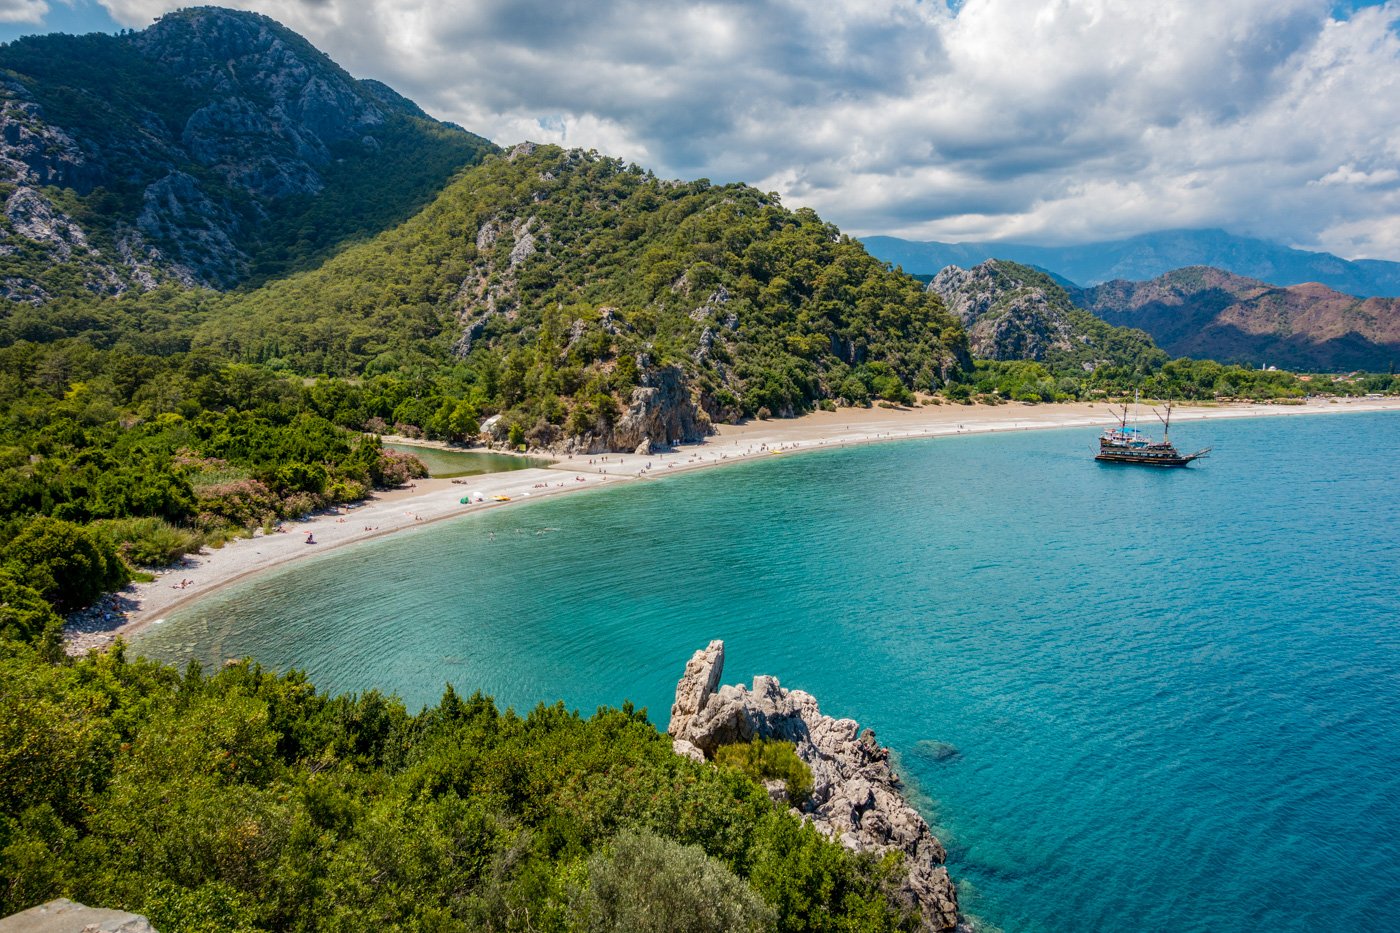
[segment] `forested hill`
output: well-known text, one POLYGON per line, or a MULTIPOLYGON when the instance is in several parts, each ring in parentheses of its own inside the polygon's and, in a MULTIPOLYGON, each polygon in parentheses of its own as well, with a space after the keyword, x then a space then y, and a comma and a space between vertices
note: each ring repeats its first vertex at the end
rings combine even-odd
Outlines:
MULTIPOLYGON (((231 298, 200 328, 194 342, 229 358, 307 373, 373 374, 456 360, 455 388, 483 412, 500 411, 536 445, 556 444, 565 435, 618 444, 618 422, 641 388, 682 408, 694 404, 699 422, 757 414, 793 414, 824 400, 907 399, 912 389, 932 390, 969 362, 963 329, 917 281, 889 269, 808 209, 788 211, 772 196, 747 186, 664 181, 637 167, 592 153, 523 144, 464 173, 418 216, 368 243, 349 248, 319 268, 231 298)), ((661 426, 690 434, 684 411, 677 423, 661 426)))
POLYGON ((366 237, 406 218, 434 196, 454 173, 494 147, 484 139, 428 117, 421 109, 378 82, 356 80, 301 37, 262 15, 205 7, 168 14, 146 30, 133 33, 29 36, 0 48, 0 298, 40 304, 64 295, 111 295, 167 282, 223 288, 311 266, 348 238, 366 237))

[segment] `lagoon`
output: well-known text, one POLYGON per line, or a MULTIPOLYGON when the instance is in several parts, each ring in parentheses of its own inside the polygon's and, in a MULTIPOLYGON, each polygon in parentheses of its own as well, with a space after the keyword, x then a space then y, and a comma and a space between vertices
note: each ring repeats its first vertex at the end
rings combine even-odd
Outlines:
POLYGON ((407 444, 385 443, 384 448, 412 454, 422 460, 432 477, 447 478, 529 469, 548 465, 553 461, 543 458, 504 454, 489 451, 459 450, 407 444))
POLYGON ((713 637, 727 640, 727 683, 766 673, 815 694, 828 714, 856 717, 896 750, 946 844, 967 912, 1004 931, 1394 929, 1391 901, 1400 884, 1400 640, 1394 589, 1400 577, 1400 418, 1390 413, 1191 423, 1178 428, 1185 447, 1214 446, 1212 458, 1185 470, 1157 471, 1092 463, 1093 430, 969 436, 808 453, 483 513, 337 551, 217 593, 137 637, 138 651, 175 662, 251 655, 274 667, 304 667, 323 690, 394 690, 412 706, 435 702, 446 681, 520 707, 558 698, 583 710, 632 698, 664 729, 674 684, 689 654, 713 637))

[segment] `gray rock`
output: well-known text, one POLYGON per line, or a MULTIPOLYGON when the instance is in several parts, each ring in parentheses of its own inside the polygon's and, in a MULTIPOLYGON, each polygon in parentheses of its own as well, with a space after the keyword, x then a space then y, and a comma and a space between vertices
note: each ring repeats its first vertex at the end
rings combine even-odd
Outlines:
POLYGON ((144 916, 116 910, 89 907, 71 900, 60 898, 0 919, 0 933, 158 933, 144 916))
POLYGON ((629 405, 614 427, 611 449, 635 449, 645 438, 659 438, 665 441, 699 441, 714 431, 709 418, 697 405, 683 371, 678 366, 644 371, 641 385, 633 389, 629 405))
POLYGON ((752 688, 719 684, 724 662, 724 642, 715 640, 691 657, 679 682, 668 731, 679 754, 712 756, 719 746, 759 738, 789 741, 812 772, 813 791, 798 814, 826 836, 853 850, 881 855, 893 851, 902 852, 907 873, 898 893, 908 907, 919 910, 924 931, 956 930, 959 921, 956 891, 943 864, 947 854, 922 817, 902 796, 899 780, 889 765, 889 750, 879 745, 870 729, 862 732, 854 720, 823 716, 814 697, 800 690, 787 690, 772 676, 755 677, 752 688))
POLYGON ((85 252, 89 250, 87 237, 75 222, 56 208, 38 192, 28 187, 18 187, 5 202, 4 213, 9 220, 14 233, 52 248, 54 257, 62 261, 70 259, 75 249, 85 252))
POLYGON ((977 357, 1000 360, 1026 359, 1043 361, 1050 350, 1071 350, 1072 327, 1066 315, 1067 307, 1055 301, 1042 289, 1024 284, 1005 274, 993 259, 966 271, 953 265, 944 269, 929 283, 928 290, 939 295, 949 311, 958 317, 967 329, 970 348, 977 357))

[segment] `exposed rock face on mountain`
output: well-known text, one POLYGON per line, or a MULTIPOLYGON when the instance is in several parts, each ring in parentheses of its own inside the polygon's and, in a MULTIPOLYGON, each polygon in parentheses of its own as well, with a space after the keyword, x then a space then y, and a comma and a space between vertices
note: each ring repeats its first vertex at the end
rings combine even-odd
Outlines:
POLYGON ((260 272, 278 271, 287 251, 311 257, 372 221, 374 226, 403 219, 460 167, 492 147, 482 139, 427 118, 417 107, 378 83, 357 81, 295 34, 262 15, 199 7, 170 14, 142 32, 123 35, 29 37, 0 49, 0 191, 7 202, 0 230, 0 294, 39 303, 61 292, 108 294, 168 281, 225 288, 260 272), (44 228, 26 221, 46 217, 44 228))
POLYGON ((1058 247, 1002 242, 960 243, 918 242, 874 235, 863 240, 873 254, 914 274, 933 274, 950 264, 968 268, 993 257, 1039 267, 1084 287, 1116 280, 1147 280, 1184 267, 1206 265, 1279 286, 1318 282, 1348 294, 1368 296, 1400 296, 1400 263, 1381 260, 1346 260, 1332 254, 1294 249, 1261 239, 1233 235, 1217 229, 1158 231, 1118 240, 1058 247))
POLYGON ((992 360, 1031 360, 1078 367, 1089 371, 1106 362, 1132 364, 1156 352, 1146 335, 1109 327, 1074 306, 1065 290, 1040 271, 1002 260, 989 260, 969 269, 948 265, 927 286, 966 327, 973 355, 992 360))
POLYGON ((919 909, 924 930, 941 931, 958 928, 957 894, 944 865, 945 851, 922 817, 902 797, 899 781, 890 768, 888 750, 879 746, 871 729, 861 731, 856 721, 823 716, 811 694, 782 688, 775 677, 757 676, 750 691, 742 686, 720 686, 724 659, 723 641, 714 641, 691 658, 678 685, 669 728, 677 752, 704 761, 718 746, 759 737, 792 742, 813 773, 813 792, 800 814, 820 831, 854 850, 879 854, 894 850, 903 853, 908 874, 901 892, 910 906, 919 909))
POLYGON ((1172 354, 1263 366, 1272 365, 1296 370, 1341 371, 1360 369, 1383 372, 1400 360, 1400 299, 1356 298, 1315 283, 1280 288, 1209 267, 1193 267, 1174 271, 1147 282, 1115 281, 1073 294, 1076 303, 1111 323, 1144 329, 1172 354))
POLYGON ((948 309, 962 320, 968 331, 971 350, 979 357, 999 360, 1020 359, 1043 360, 1051 350, 1067 351, 1072 348, 1071 328, 1064 302, 1044 287, 1013 275, 1009 265, 988 261, 968 271, 952 265, 944 269, 930 282, 929 289, 940 295, 948 309))
POLYGON ((700 409, 683 372, 675 366, 647 372, 643 385, 633 389, 631 403, 614 426, 611 438, 591 452, 662 447, 668 447, 677 442, 695 442, 713 432, 709 416, 700 409))

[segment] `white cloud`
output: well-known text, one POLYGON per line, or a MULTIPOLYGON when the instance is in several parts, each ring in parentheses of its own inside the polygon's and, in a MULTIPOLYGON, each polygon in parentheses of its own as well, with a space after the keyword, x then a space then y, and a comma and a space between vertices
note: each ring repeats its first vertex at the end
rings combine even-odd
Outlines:
MULTIPOLYGON (((442 117, 504 143, 530 138, 592 148, 640 162, 662 174, 749 182, 782 193, 790 205, 809 204, 849 231, 944 239, 1013 238, 1058 242, 1102 238, 1176 226, 1212 226, 1355 255, 1400 256, 1400 41, 1393 27, 1400 0, 1333 20, 1330 0, 1180 0, 1159 4, 1114 0, 967 0, 954 15, 937 1, 875 0, 814 4, 800 0, 363 0, 236 0, 231 4, 266 13, 302 33, 357 75, 380 78, 442 117)), ((102 0, 116 20, 137 27, 178 4, 159 0, 102 0)))
POLYGON ((28 23, 37 24, 41 23, 49 10, 49 4, 43 0, 0 0, 0 23, 28 23))

